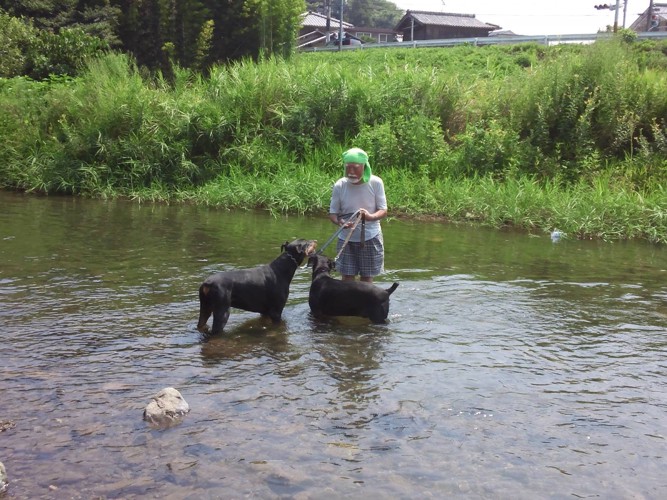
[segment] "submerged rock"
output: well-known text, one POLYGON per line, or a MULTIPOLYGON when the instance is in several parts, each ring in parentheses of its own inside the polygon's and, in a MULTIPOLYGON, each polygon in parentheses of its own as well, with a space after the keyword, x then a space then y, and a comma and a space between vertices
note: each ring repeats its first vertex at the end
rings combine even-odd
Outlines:
POLYGON ((189 412, 189 405, 184 399, 177 389, 169 387, 160 391, 152 397, 152 401, 146 406, 143 416, 144 420, 154 425, 161 426, 167 426, 173 423, 180 421, 181 417, 189 412))
POLYGON ((14 427, 15 427, 15 422, 8 420, 6 421, 0 421, 0 432, 2 432, 10 429, 14 427))
POLYGON ((0 461, 0 493, 4 492, 7 488, 9 482, 4 464, 0 461))

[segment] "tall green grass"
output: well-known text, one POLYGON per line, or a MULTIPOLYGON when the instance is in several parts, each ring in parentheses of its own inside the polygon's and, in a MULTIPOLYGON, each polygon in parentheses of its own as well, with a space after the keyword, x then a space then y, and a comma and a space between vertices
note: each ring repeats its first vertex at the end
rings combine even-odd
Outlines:
POLYGON ((232 208, 261 208, 277 212, 317 212, 326 210, 331 184, 341 173, 340 152, 355 144, 369 152, 374 170, 385 178, 392 214, 441 216, 450 220, 472 220, 495 226, 507 224, 544 230, 556 227, 575 237, 632 238, 666 241, 664 184, 667 179, 667 52, 664 44, 626 44, 621 39, 585 46, 462 47, 446 49, 403 49, 300 54, 289 61, 269 59, 258 64, 248 61, 213 68, 207 77, 175 67, 170 79, 146 75, 125 55, 110 55, 92 62, 82 77, 41 83, 20 79, 0 80, 0 184, 3 188, 105 197, 128 196, 140 201, 188 201, 232 208))

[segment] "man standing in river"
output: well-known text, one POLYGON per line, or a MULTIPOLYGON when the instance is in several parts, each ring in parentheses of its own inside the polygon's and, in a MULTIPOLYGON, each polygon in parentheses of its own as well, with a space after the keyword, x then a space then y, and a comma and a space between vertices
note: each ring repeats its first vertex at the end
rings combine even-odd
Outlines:
POLYGON ((329 215, 330 220, 335 224, 344 228, 339 235, 336 249, 339 253, 349 235, 349 240, 335 265, 344 280, 354 280, 358 274, 361 281, 372 283, 373 277, 380 274, 384 267, 384 247, 380 220, 387 216, 387 205, 383 181, 380 177, 373 175, 366 152, 358 148, 353 148, 343 153, 344 175, 333 186, 329 215), (347 221, 357 211, 362 218, 362 222, 352 230, 353 221, 347 221))

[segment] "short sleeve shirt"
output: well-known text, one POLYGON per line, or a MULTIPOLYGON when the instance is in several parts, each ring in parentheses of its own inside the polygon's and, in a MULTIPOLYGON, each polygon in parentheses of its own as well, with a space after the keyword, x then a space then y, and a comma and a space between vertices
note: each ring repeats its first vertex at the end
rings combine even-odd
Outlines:
MULTIPOLYGON (((373 213, 381 209, 387 209, 387 204, 383 181, 380 177, 372 175, 367 183, 353 184, 345 177, 338 180, 333 187, 329 213, 344 217, 349 216, 361 208, 373 213)), ((381 233, 380 220, 365 222, 365 239, 369 240, 381 233)), ((361 237, 361 226, 359 223, 349 241, 359 242, 361 237)), ((343 239, 347 238, 348 230, 344 228, 338 238, 343 239)))

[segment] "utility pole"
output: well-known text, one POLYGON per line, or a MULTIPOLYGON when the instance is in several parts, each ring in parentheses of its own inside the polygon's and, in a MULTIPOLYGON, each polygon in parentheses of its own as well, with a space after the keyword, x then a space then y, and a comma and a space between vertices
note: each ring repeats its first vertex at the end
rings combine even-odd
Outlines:
POLYGON ((651 31, 652 26, 653 10, 653 0, 650 0, 649 7, 647 13, 647 24, 646 31, 651 31))
POLYGON ((325 4, 327 18, 326 19, 326 26, 327 40, 328 40, 330 36, 331 18, 331 1, 333 0, 326 0, 326 6, 325 4))
MULTIPOLYGON (((615 15, 613 29, 614 34, 618 31, 618 20, 620 4, 620 0, 616 0, 615 6, 608 4, 600 4, 593 6, 598 10, 604 10, 608 9, 611 10, 615 10, 615 15)), ((625 27, 625 18, 624 16, 623 26, 625 27)), ((627 0, 624 1, 627 8, 627 0)))
POLYGON ((340 5, 340 9, 339 30, 339 37, 338 41, 339 51, 342 51, 343 35, 343 16, 344 4, 345 0, 341 0, 340 5))

